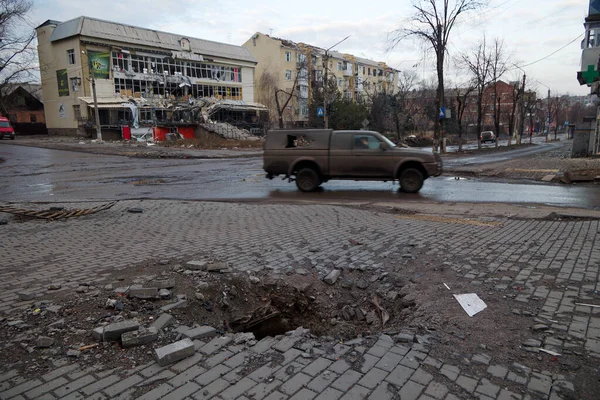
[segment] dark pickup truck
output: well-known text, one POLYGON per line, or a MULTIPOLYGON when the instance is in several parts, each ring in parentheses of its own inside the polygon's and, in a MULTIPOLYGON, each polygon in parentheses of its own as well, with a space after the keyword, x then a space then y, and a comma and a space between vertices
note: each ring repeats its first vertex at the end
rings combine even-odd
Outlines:
POLYGON ((291 180, 293 176, 299 190, 306 192, 314 191, 323 183, 333 179, 389 181, 398 180, 403 191, 411 193, 418 193, 427 177, 442 175, 442 163, 439 155, 426 150, 399 147, 384 136, 375 131, 339 131, 319 129, 273 130, 268 132, 264 146, 264 169, 269 179, 281 175, 291 180))

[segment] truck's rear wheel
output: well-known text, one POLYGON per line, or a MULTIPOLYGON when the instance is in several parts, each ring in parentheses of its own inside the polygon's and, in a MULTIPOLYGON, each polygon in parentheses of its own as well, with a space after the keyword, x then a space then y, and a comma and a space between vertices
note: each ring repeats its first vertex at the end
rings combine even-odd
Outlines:
POLYGON ((399 179, 400 186, 402 191, 409 193, 416 193, 422 188, 424 180, 423 173, 419 169, 415 168, 407 168, 401 172, 399 179))
POLYGON ((321 180, 318 173, 314 169, 310 168, 302 168, 297 172, 296 177, 296 184, 298 189, 304 192, 311 192, 316 190, 321 184, 321 180))

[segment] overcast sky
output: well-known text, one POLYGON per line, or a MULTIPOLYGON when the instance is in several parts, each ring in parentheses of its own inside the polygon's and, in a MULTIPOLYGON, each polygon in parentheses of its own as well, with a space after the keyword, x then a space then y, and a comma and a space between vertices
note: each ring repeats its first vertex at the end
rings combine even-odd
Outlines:
MULTIPOLYGON (((433 58, 420 43, 408 40, 390 51, 388 36, 393 30, 406 25, 413 11, 410 0, 346 1, 318 1, 314 0, 294 1, 270 0, 251 1, 205 0, 134 0, 118 1, 34 0, 33 23, 41 23, 48 19, 65 21, 82 15, 199 38, 241 45, 257 31, 298 42, 303 42, 325 48, 350 35, 348 40, 336 47, 338 51, 386 62, 397 69, 416 71, 420 77, 427 79, 435 74, 433 58)), ((485 36, 491 41, 495 38, 503 39, 507 51, 511 52, 513 62, 523 67, 527 74, 527 80, 532 82, 540 93, 546 94, 546 84, 555 93, 580 95, 589 94, 589 88, 577 84, 576 73, 580 68, 580 44, 584 32, 583 23, 588 10, 589 0, 490 0, 488 8, 465 14, 453 32, 449 52, 451 58, 471 49, 485 36), (531 65, 527 65, 545 57, 569 43, 568 46, 550 57, 531 65)), ((448 67, 451 84, 463 83, 466 79, 449 59, 448 67)), ((504 79, 509 80, 522 79, 522 71, 515 69, 504 79)))

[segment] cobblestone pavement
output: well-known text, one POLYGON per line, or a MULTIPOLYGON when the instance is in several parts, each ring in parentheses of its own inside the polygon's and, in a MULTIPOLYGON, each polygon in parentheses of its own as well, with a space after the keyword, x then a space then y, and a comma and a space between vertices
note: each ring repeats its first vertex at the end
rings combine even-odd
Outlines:
MULTIPOLYGON (((322 277, 333 268, 371 270, 385 268, 388 258, 402 245, 415 244, 438 256, 440 264, 461 257, 462 265, 452 264, 456 274, 474 287, 491 284, 499 293, 516 288, 520 294, 505 299, 516 309, 531 302, 542 305, 535 322, 545 322, 554 334, 545 335, 544 348, 562 353, 573 352, 584 357, 600 357, 600 309, 579 304, 599 302, 600 226, 598 220, 559 221, 498 219, 458 220, 399 215, 336 206, 262 205, 162 201, 124 201, 105 211, 90 216, 54 222, 28 221, 0 226, 0 313, 31 305, 36 300, 22 300, 22 292, 44 296, 50 283, 63 285, 60 290, 72 290, 81 281, 101 283, 113 270, 146 260, 204 253, 228 261, 239 271, 270 269, 275 273, 286 272, 296 262, 313 263, 322 277), (349 237, 361 242, 364 246, 348 246, 349 237), (144 213, 127 213, 127 209, 140 206, 144 213)), ((102 366, 89 369, 68 358, 55 360, 55 369, 38 376, 23 376, 9 365, 0 365, 0 399, 77 398, 210 399, 460 399, 570 399, 576 376, 532 369, 518 363, 503 365, 487 354, 472 354, 470 362, 484 365, 486 373, 470 377, 458 361, 433 357, 436 344, 421 336, 414 340, 383 335, 342 343, 326 338, 292 335, 263 339, 252 347, 232 344, 230 335, 204 342, 196 341, 196 355, 163 368, 154 362, 125 371, 102 366)), ((89 203, 69 206, 90 207, 89 203)))

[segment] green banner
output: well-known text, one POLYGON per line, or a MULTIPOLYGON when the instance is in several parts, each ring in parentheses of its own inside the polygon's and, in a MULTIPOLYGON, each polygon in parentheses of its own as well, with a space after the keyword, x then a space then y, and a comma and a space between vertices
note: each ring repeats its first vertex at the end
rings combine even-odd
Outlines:
POLYGON ((110 59, 110 52, 104 52, 88 51, 88 55, 90 64, 93 70, 94 78, 99 79, 109 79, 110 59))
POLYGON ((58 91, 59 97, 62 97, 69 96, 69 88, 67 70, 65 69, 61 69, 63 70, 58 70, 56 71, 57 75, 57 79, 58 91))

